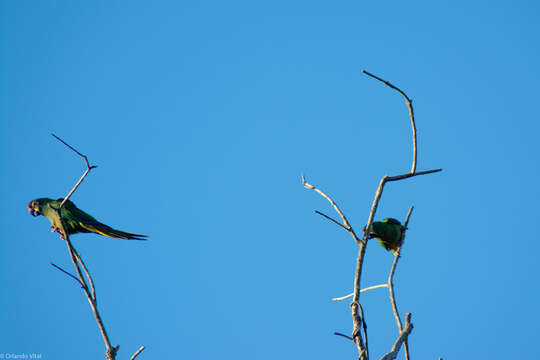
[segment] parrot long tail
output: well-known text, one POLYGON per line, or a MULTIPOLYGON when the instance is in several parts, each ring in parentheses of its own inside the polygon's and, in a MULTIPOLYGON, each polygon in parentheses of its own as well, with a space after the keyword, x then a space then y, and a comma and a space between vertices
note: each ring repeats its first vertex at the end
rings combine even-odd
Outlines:
POLYGON ((146 240, 147 235, 144 235, 126 232, 114 229, 106 225, 101 223, 91 224, 86 224, 80 223, 81 227, 90 232, 98 233, 98 234, 112 238, 122 239, 139 240, 146 240))

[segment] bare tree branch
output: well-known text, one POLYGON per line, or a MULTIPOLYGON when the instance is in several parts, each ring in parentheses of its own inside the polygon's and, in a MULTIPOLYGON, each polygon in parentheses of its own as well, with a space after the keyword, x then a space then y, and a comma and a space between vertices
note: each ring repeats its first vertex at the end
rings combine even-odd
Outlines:
MULTIPOLYGON (((353 335, 352 337, 358 349, 361 360, 367 359, 367 353, 361 333, 362 325, 362 320, 358 310, 360 306, 358 301, 360 276, 362 265, 357 263, 357 270, 360 269, 360 272, 357 271, 355 279, 355 295, 351 304, 353 320, 353 335)), ((360 240, 357 236, 354 230, 349 223, 346 217, 338 206, 331 197, 321 190, 307 182, 304 175, 302 175, 302 183, 307 188, 315 191, 328 200, 342 219, 344 227, 351 235, 358 245, 359 245, 361 256, 359 255, 358 260, 363 261, 363 254, 365 251, 365 245, 368 240, 360 240)))
MULTIPOLYGON (((388 277, 387 286, 389 290, 389 294, 392 308, 399 332, 401 333, 403 329, 396 302, 395 297, 394 287, 393 280, 394 274, 400 257, 401 247, 403 244, 404 238, 406 234, 406 231, 410 217, 415 206, 411 206, 406 217, 403 227, 404 227, 403 234, 402 233, 403 239, 400 248, 396 251, 393 263, 388 277)), ((408 344, 407 340, 404 340, 404 346, 405 356, 406 360, 410 359, 408 344)))
POLYGON ((365 347, 366 359, 369 359, 369 349, 368 342, 367 325, 365 319, 364 310, 363 312, 363 308, 360 303, 359 305, 360 311, 360 315, 362 322, 363 333, 365 342, 365 347))
POLYGON ((340 336, 352 341, 353 341, 353 338, 344 334, 338 332, 334 332, 334 335, 340 336))
POLYGON ((339 207, 333 200, 333 199, 321 190, 314 186, 310 184, 305 180, 305 177, 302 173, 302 183, 307 189, 311 189, 315 191, 328 200, 342 219, 344 227, 353 237, 356 242, 360 241, 356 235, 356 234, 349 223, 346 217, 343 213, 339 207))
POLYGON ((97 304, 97 301, 95 289, 93 279, 90 274, 87 268, 80 255, 75 250, 75 255, 77 259, 81 265, 83 269, 90 284, 91 293, 93 301, 97 304))
POLYGON ((130 359, 130 360, 134 360, 145 348, 144 344, 143 346, 140 347, 134 354, 130 359))
POLYGON ((413 160, 411 169, 410 173, 415 173, 416 169, 417 155, 417 141, 415 120, 414 116, 414 112, 412 104, 412 100, 406 95, 406 93, 389 82, 373 74, 372 74, 365 70, 363 70, 363 73, 382 82, 391 88, 399 92, 405 99, 409 110, 409 114, 411 121, 412 130, 413 138, 413 160))
POLYGON ((74 186, 68 194, 63 200, 59 207, 61 209, 64 205, 64 204, 70 197, 82 182, 87 175, 92 169, 98 167, 94 165, 91 166, 88 161, 87 157, 68 144, 63 140, 54 134, 51 134, 52 136, 61 142, 84 159, 87 168, 79 180, 74 186))
POLYGON ((412 330, 414 325, 410 322, 411 314, 407 312, 405 320, 405 328, 401 331, 390 352, 389 352, 379 359, 382 360, 392 360, 396 358, 399 352, 401 345, 407 340, 408 336, 412 330))
POLYGON ((344 230, 348 231, 350 230, 336 220, 319 211, 315 210, 314 211, 314 212, 320 215, 333 222, 337 225, 344 229, 344 230))
POLYGON ((434 173, 442 171, 442 169, 438 168, 440 169, 436 169, 418 172, 399 175, 390 177, 387 177, 386 182, 390 182, 405 179, 412 177, 417 176, 434 173))
POLYGON ((60 234, 62 234, 68 248, 72 262, 77 272, 83 290, 88 300, 105 343, 107 351, 107 360, 114 360, 116 356, 116 350, 112 347, 108 336, 98 310, 96 301, 94 301, 82 272, 77 258, 80 257, 77 253, 70 240, 69 235, 66 230, 64 222, 60 214, 61 208, 58 209, 51 207, 54 211, 58 221, 60 234))
MULTIPOLYGON (((79 180, 69 192, 63 200, 58 208, 54 208, 48 204, 53 209, 58 221, 54 223, 60 224, 59 231, 62 237, 65 241, 69 251, 72 262, 78 275, 78 279, 74 276, 53 264, 57 268, 77 280, 81 286, 88 300, 102 336, 106 347, 106 356, 107 360, 115 360, 119 345, 112 346, 97 307, 97 302, 96 293, 93 280, 82 258, 71 243, 69 235, 66 229, 65 224, 61 215, 61 211, 64 205, 69 198, 75 191, 92 169, 97 167, 89 164, 87 157, 71 146, 54 134, 51 135, 84 159, 87 168, 79 180), (86 278, 82 272, 81 267, 83 268, 86 278)), ((144 345, 132 357, 133 360, 144 348, 144 345)))
POLYGON ((52 266, 69 276, 75 280, 82 286, 84 286, 83 285, 79 279, 75 276, 53 263, 51 263, 52 266))
MULTIPOLYGON (((388 287, 388 284, 381 284, 379 285, 371 286, 360 290, 361 293, 367 291, 379 288, 388 287)), ((354 294, 352 293, 345 296, 336 298, 332 298, 332 301, 339 301, 344 300, 353 296, 354 294)))
MULTIPOLYGON (((354 288, 352 296, 351 309, 353 321, 353 340, 357 346, 361 360, 368 358, 367 348, 363 343, 361 334, 361 330, 363 326, 363 321, 361 313, 361 308, 359 300, 361 291, 360 283, 362 274, 363 264, 369 232, 365 232, 361 240, 357 237, 347 219, 335 202, 325 193, 314 186, 307 183, 303 174, 302 176, 302 182, 304 186, 317 192, 330 202, 343 221, 343 228, 347 230, 353 237, 359 246, 354 282, 354 288)), ((365 74, 382 82, 404 96, 408 107, 411 120, 413 143, 413 157, 411 169, 409 173, 393 176, 386 175, 382 177, 377 188, 368 218, 366 229, 370 228, 372 224, 386 183, 405 179, 413 177, 442 171, 442 169, 438 169, 416 172, 417 156, 417 143, 416 128, 412 101, 403 91, 387 81, 375 75, 363 70, 365 74)), ((401 335, 405 335, 399 344, 398 351, 412 329, 412 325, 408 320, 411 314, 408 314, 405 330, 401 331, 401 335)), ((399 256, 399 251, 392 267, 391 276, 392 278, 399 256)), ((338 222, 326 216, 327 215, 319 214, 336 223, 338 222)), ((407 217, 407 223, 412 209, 411 208, 407 217)), ((393 287, 391 290, 391 296, 393 299, 393 287)), ((397 314, 397 306, 394 313, 397 314)))

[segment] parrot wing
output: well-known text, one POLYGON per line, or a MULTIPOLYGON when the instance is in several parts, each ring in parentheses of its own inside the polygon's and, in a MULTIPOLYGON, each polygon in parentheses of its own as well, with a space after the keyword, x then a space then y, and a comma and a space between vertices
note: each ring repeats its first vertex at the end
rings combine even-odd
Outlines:
MULTIPOLYGON (((66 225, 68 234, 80 232, 86 233, 91 232, 112 238, 140 240, 146 240, 147 235, 144 235, 121 231, 113 228, 98 221, 92 216, 76 207, 74 203, 69 200, 67 200, 62 209, 62 217, 66 225)), ((62 198, 57 200, 61 202, 62 198)))

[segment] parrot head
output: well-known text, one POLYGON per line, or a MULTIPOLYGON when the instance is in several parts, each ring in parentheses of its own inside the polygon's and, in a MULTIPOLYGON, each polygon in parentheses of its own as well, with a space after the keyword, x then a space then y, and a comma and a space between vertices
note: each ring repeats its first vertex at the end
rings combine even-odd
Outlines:
POLYGON ((32 200, 28 205, 28 209, 31 215, 35 217, 40 215, 41 209, 38 201, 36 200, 32 200))
POLYGON ((35 217, 43 214, 43 206, 47 206, 47 203, 51 201, 52 200, 45 198, 40 198, 30 201, 30 202, 27 207, 31 215, 35 217))

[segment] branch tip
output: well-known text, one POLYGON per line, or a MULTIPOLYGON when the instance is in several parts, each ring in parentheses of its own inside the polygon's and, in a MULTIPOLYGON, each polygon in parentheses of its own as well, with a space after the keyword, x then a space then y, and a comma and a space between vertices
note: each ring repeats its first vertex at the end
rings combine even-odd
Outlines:
POLYGON ((334 335, 343 337, 351 341, 355 341, 354 340, 353 338, 349 336, 338 332, 334 332, 334 335))
POLYGON ((134 354, 130 359, 130 360, 134 360, 145 348, 145 347, 143 344, 134 354))

